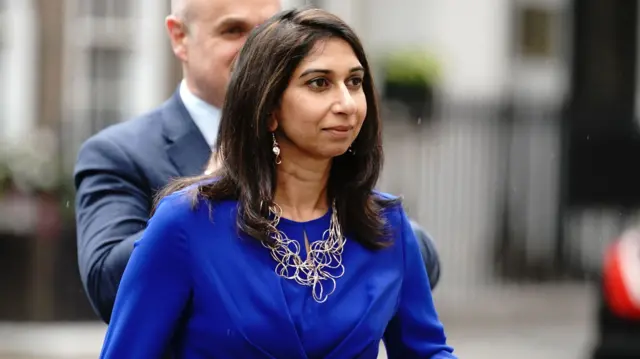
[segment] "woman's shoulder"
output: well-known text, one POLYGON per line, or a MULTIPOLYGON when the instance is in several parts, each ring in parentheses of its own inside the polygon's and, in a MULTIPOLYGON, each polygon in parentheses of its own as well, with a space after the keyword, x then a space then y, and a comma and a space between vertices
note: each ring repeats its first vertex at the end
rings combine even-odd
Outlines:
POLYGON ((374 194, 376 198, 383 202, 383 215, 385 220, 390 227, 403 230, 410 229, 417 238, 430 238, 426 231, 420 227, 417 223, 409 218, 404 209, 401 197, 393 195, 388 193, 375 191, 374 194))
POLYGON ((150 221, 158 220, 160 218, 175 225, 180 224, 187 223, 204 218, 210 220, 212 216, 217 210, 227 208, 231 209, 236 207, 236 201, 229 200, 223 201, 212 201, 201 194, 198 186, 194 185, 171 193, 159 200, 155 211, 150 221))
POLYGON ((201 201, 197 186, 191 186, 166 194, 164 197, 160 198, 156 206, 154 216, 163 211, 169 211, 179 216, 187 215, 188 213, 197 208, 201 201))
POLYGON ((390 201, 397 202, 401 200, 401 198, 400 197, 389 193, 376 190, 375 189, 372 193, 372 194, 376 200, 383 201, 390 201))
POLYGON ((373 191, 373 197, 376 202, 381 206, 382 210, 382 214, 385 219, 388 222, 394 223, 400 225, 401 221, 404 211, 402 204, 402 198, 398 196, 389 193, 378 191, 373 191))
POLYGON ((212 232, 221 233, 227 233, 222 229, 234 222, 224 218, 223 213, 230 213, 230 211, 223 211, 224 207, 232 208, 231 201, 213 203, 200 194, 197 189, 185 188, 168 194, 159 200, 154 213, 149 220, 145 231, 140 239, 136 242, 136 246, 142 243, 161 244, 161 248, 180 248, 184 245, 189 248, 192 253, 197 253, 210 238, 212 232))

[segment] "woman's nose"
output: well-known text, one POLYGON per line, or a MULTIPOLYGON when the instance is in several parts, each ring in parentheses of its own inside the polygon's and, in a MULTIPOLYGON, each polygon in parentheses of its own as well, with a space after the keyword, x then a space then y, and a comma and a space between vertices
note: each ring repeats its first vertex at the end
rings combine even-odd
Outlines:
POLYGON ((336 112, 341 113, 348 115, 355 113, 356 109, 356 104, 351 92, 347 87, 348 86, 342 85, 344 86, 340 86, 339 97, 335 105, 336 112))

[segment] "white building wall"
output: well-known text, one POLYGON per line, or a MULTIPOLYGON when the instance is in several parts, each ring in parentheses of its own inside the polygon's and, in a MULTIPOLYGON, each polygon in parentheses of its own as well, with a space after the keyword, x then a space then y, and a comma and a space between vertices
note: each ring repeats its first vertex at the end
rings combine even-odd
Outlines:
POLYGON ((170 93, 166 90, 170 89, 170 60, 173 55, 170 46, 168 36, 165 30, 164 19, 170 12, 169 1, 162 2, 157 0, 137 0, 134 6, 134 16, 136 20, 134 55, 132 59, 131 84, 134 88, 131 109, 131 114, 141 114, 156 107, 169 97, 170 93))
POLYGON ((444 69, 444 79, 443 90, 445 98, 449 98, 455 102, 496 102, 503 98, 508 77, 510 64, 509 48, 511 39, 509 25, 511 17, 510 11, 510 0, 449 0, 445 1, 433 1, 431 21, 433 21, 432 48, 441 56, 444 69))
POLYGON ((354 0, 350 1, 332 0, 323 0, 323 7, 339 15, 354 27, 365 43, 370 54, 375 58, 395 49, 409 46, 420 47, 437 55, 443 68, 443 76, 442 92, 448 101, 495 101, 504 95, 509 69, 509 36, 510 9, 508 0, 449 0, 445 1, 427 0, 400 0, 396 1, 378 0, 354 0))
POLYGON ((3 27, 4 31, 0 36, 4 36, 3 43, 1 68, 0 73, 2 77, 0 85, 4 87, 0 92, 3 96, 1 109, 3 122, 0 127, 0 137, 9 140, 18 140, 30 131, 37 123, 37 111, 36 102, 37 98, 38 58, 37 50, 38 46, 38 27, 36 9, 32 0, 6 0, 6 6, 3 27))
MULTIPOLYGON (((571 0, 516 0, 512 3, 514 7, 534 6, 547 11, 551 14, 551 54, 546 57, 526 57, 516 53, 512 61, 510 88, 517 99, 525 100, 547 106, 560 106, 568 95, 570 78, 571 36, 572 29, 571 6, 571 0)), ((513 28, 514 37, 518 36, 517 29, 513 28)), ((520 21, 517 17, 514 21, 520 21)))

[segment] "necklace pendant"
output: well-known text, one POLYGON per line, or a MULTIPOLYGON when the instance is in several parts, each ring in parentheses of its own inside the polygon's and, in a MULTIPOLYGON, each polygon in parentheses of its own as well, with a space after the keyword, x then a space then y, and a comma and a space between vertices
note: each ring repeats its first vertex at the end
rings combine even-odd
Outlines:
POLYGON ((335 200, 332 205, 332 212, 329 227, 322 236, 321 241, 315 242, 313 246, 305 240, 306 258, 302 259, 300 242, 288 238, 286 234, 277 228, 281 217, 282 210, 275 202, 269 207, 270 213, 274 216, 270 226, 270 237, 274 240, 272 245, 262 244, 271 251, 271 256, 277 262, 275 270, 278 275, 287 279, 293 280, 297 283, 311 288, 313 300, 321 304, 336 290, 336 280, 344 275, 345 269, 341 259, 346 239, 342 234, 338 220, 335 200), (332 287, 326 291, 322 285, 326 283, 332 287), (335 274, 330 270, 336 270, 335 274))

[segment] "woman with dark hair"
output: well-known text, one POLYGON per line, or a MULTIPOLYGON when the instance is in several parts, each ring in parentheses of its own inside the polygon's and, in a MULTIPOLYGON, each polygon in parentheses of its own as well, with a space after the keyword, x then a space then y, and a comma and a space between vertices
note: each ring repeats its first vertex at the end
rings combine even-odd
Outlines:
POLYGON ((320 9, 284 11, 252 31, 237 60, 223 108, 217 146, 219 169, 211 174, 176 181, 159 196, 160 200, 142 238, 138 242, 122 279, 101 358, 159 358, 167 349, 176 358, 377 358, 380 339, 384 339, 389 358, 455 358, 446 342, 444 331, 435 311, 426 271, 409 221, 397 198, 373 191, 380 172, 383 157, 378 109, 370 68, 360 42, 352 30, 338 18, 320 9))

